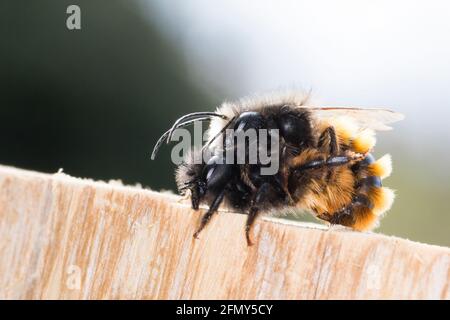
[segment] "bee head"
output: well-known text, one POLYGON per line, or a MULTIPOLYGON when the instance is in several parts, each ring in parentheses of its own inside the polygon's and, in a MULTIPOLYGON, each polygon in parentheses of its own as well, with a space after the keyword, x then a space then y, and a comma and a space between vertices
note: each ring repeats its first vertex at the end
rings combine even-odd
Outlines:
POLYGON ((280 134, 284 139, 287 144, 294 145, 303 145, 307 146, 311 144, 312 140, 312 136, 311 123, 310 118, 308 112, 302 109, 295 109, 286 107, 282 107, 276 121, 280 130, 280 134))

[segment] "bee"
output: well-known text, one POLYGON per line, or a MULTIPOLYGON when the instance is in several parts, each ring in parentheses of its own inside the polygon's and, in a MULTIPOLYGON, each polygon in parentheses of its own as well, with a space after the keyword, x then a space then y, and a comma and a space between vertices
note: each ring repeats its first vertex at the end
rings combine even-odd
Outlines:
POLYGON ((388 153, 376 161, 372 153, 376 142, 375 131, 392 129, 387 125, 405 118, 402 114, 383 108, 333 107, 320 107, 311 105, 308 97, 293 95, 280 95, 257 98, 245 98, 235 102, 225 102, 214 112, 199 112, 186 115, 177 120, 169 130, 163 134, 156 144, 152 156, 153 160, 164 141, 169 141, 175 130, 198 121, 209 121, 208 138, 202 149, 195 149, 186 155, 176 171, 176 181, 180 194, 189 196, 194 210, 198 210, 200 204, 207 204, 208 208, 194 234, 195 239, 208 223, 221 204, 237 212, 248 215, 245 227, 245 238, 249 246, 253 244, 251 233, 255 220, 262 214, 271 214, 285 208, 301 209, 311 212, 315 217, 332 225, 338 224, 360 231, 371 230, 377 226, 380 218, 391 207, 395 196, 392 190, 382 185, 382 180, 392 174, 391 158, 388 153), (266 164, 259 161, 249 162, 249 147, 256 144, 251 142, 244 149, 244 163, 225 162, 225 151, 232 150, 236 157, 236 147, 233 142, 237 131, 269 130, 269 136, 278 138, 276 147, 267 147, 273 160, 266 164), (270 166, 274 160, 278 161, 278 170, 271 174, 263 174, 261 169, 270 166), (206 151, 213 155, 208 160, 193 161, 206 151))

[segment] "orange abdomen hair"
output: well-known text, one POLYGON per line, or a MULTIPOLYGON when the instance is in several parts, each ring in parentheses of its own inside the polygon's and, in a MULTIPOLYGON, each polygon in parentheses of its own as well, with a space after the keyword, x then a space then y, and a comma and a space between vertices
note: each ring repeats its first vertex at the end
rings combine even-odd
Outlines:
MULTIPOLYGON (((349 208, 349 214, 342 217, 338 223, 360 231, 370 230, 377 226, 380 218, 391 206, 395 196, 392 190, 382 186, 381 180, 391 175, 392 169, 390 156, 386 155, 376 161, 370 153, 375 145, 376 139, 373 131, 359 129, 351 120, 339 118, 334 121, 320 124, 324 128, 332 126, 336 132, 341 151, 351 151, 366 155, 363 159, 355 163, 337 167, 320 169, 311 175, 307 191, 298 199, 297 206, 302 208, 311 209, 320 220, 335 221, 336 216, 345 208, 349 208)), ((297 165, 311 161, 321 153, 311 150, 298 156, 292 161, 297 165)))

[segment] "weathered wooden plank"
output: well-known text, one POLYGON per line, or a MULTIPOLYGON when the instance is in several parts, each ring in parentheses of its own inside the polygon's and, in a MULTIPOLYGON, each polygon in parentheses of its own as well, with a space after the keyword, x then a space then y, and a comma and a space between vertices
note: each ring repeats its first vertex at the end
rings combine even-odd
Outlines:
POLYGON ((377 234, 358 233, 345 230, 327 230, 320 226, 272 220, 259 221, 254 230, 255 246, 247 248, 243 233, 245 216, 221 211, 196 241, 191 237, 202 213, 191 211, 188 204, 178 203, 178 197, 142 189, 73 178, 63 174, 48 175, 0 166, 0 298, 57 299, 108 299, 112 298, 179 299, 374 299, 450 299, 450 249, 377 234))

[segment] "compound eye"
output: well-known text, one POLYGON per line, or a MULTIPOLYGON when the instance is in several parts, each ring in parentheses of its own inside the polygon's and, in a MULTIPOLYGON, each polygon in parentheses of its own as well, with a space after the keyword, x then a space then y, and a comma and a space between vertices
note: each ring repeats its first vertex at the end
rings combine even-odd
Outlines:
POLYGON ((279 119, 278 123, 280 130, 280 132, 286 142, 290 144, 297 145, 301 145, 304 140, 309 138, 310 134, 310 130, 308 121, 302 117, 288 113, 283 115, 279 119))

